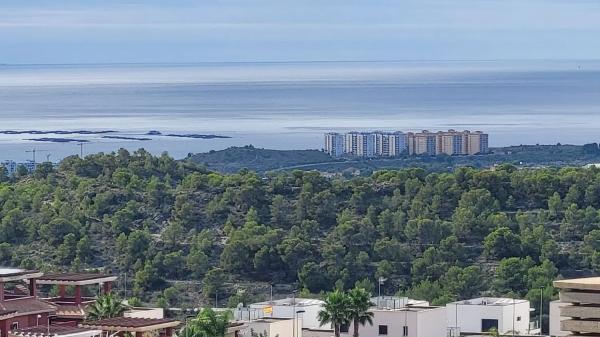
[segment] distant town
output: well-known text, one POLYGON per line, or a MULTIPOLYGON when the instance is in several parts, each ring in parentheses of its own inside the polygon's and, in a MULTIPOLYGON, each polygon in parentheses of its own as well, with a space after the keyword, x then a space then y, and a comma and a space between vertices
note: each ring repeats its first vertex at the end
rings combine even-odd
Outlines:
POLYGON ((345 134, 332 132, 326 133, 324 141, 324 151, 334 157, 348 156, 369 157, 395 157, 403 155, 449 155, 453 156, 464 155, 472 155, 489 153, 489 135, 480 131, 472 132, 468 130, 462 131, 453 130, 434 132, 424 130, 417 133, 409 132, 405 133, 401 131, 389 132, 376 131, 372 132, 350 132, 345 134))

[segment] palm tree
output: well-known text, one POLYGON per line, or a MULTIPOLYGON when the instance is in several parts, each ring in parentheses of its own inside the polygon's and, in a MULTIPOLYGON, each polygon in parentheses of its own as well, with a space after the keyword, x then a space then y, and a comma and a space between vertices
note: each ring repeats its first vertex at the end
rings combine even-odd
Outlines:
POLYGON ((321 325, 324 325, 329 323, 333 324, 335 337, 340 337, 340 326, 349 324, 349 296, 340 290, 336 290, 328 294, 324 300, 323 309, 318 314, 318 319, 321 325))
POLYGON ((359 337, 359 325, 365 326, 366 324, 373 325, 373 320, 372 320, 374 313, 368 310, 372 305, 370 298, 370 293, 363 288, 358 288, 358 287, 349 291, 347 295, 349 300, 349 314, 348 318, 353 322, 353 329, 354 327, 353 337, 359 337))
POLYGON ((122 301, 115 296, 114 297, 112 293, 108 293, 97 298, 95 302, 88 307, 87 312, 87 318, 93 320, 98 320, 107 318, 111 318, 121 316, 126 309, 126 305, 123 305, 122 301))
POLYGON ((208 307, 199 312, 197 316, 191 320, 183 327, 178 335, 184 337, 224 337, 227 331, 231 314, 229 311, 221 312, 216 312, 208 307))

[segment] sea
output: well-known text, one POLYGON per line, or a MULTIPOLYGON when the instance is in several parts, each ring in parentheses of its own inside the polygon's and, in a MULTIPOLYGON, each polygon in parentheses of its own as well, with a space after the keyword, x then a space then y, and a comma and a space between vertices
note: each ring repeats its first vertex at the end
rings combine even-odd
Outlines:
POLYGON ((141 147, 155 154, 167 152, 176 158, 184 158, 187 154, 247 145, 275 149, 320 149, 323 145, 323 133, 330 131, 404 131, 464 129, 485 131, 490 134, 490 147, 526 144, 581 144, 600 141, 600 60, 515 61, 409 61, 387 62, 281 62, 173 64, 116 64, 0 65, 0 159, 22 160, 31 159, 35 148, 38 161, 47 160, 55 162, 69 155, 111 152, 123 147, 133 151, 141 147), (40 134, 14 133, 10 131, 83 131, 113 131, 112 136, 148 139, 140 140, 104 138, 105 134, 40 134), (196 134, 225 136, 230 138, 203 139, 165 136, 167 134, 196 134), (63 143, 30 140, 41 138, 70 138, 73 142, 63 143), (151 131, 158 131, 163 135, 146 135, 151 131))

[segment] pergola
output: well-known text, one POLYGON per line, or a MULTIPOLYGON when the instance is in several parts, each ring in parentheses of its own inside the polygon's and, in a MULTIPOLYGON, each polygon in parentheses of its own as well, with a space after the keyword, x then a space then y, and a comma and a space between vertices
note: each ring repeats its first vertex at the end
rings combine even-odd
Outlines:
POLYGON ((41 325, 22 329, 13 330, 9 332, 9 337, 96 337, 102 334, 102 330, 94 330, 76 327, 60 326, 46 326, 41 325))
POLYGON ((5 294, 5 283, 11 283, 28 282, 27 296, 36 297, 36 279, 44 274, 34 270, 28 270, 12 268, 0 268, 0 301, 22 297, 22 295, 10 294, 5 294))
POLYGON ((59 289, 58 298, 50 299, 55 303, 60 304, 61 300, 70 304, 82 304, 85 299, 82 297, 82 287, 92 285, 102 285, 103 293, 107 293, 111 291, 112 284, 117 278, 117 276, 105 274, 85 273, 50 273, 39 277, 37 281, 38 284, 47 285, 57 285, 59 289), (74 286, 75 290, 74 298, 68 298, 66 295, 66 286, 74 286))
POLYGON ((44 299, 56 306, 56 316, 51 319, 53 323, 67 324, 73 326, 77 326, 77 323, 83 321, 86 316, 87 306, 95 301, 95 297, 85 297, 82 292, 83 288, 87 286, 95 286, 102 287, 102 293, 107 293, 111 291, 112 282, 116 280, 117 276, 105 274, 85 273, 51 273, 38 277, 37 284, 43 285, 54 285, 58 286, 58 296, 44 299), (74 293, 71 297, 66 294, 66 286, 72 286, 74 289, 74 293))
POLYGON ((123 317, 114 317, 116 318, 111 318, 93 321, 85 321, 79 325, 84 328, 101 330, 112 334, 123 335, 124 332, 128 332, 135 335, 135 337, 143 337, 145 333, 152 333, 159 332, 159 337, 171 337, 175 328, 180 326, 182 322, 171 319, 155 319, 145 318, 123 317))

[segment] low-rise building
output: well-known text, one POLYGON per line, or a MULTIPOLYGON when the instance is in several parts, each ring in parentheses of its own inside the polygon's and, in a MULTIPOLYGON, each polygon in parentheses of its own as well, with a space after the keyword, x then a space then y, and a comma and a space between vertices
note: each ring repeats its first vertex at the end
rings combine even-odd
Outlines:
POLYGON ((380 296, 376 297, 372 297, 371 302, 374 307, 386 309, 398 309, 403 308, 409 306, 424 306, 422 307, 430 306, 430 303, 428 301, 411 299, 407 297, 389 296, 380 296))
POLYGON ((37 285, 55 286, 59 289, 57 296, 45 298, 44 300, 56 306, 56 313, 51 319, 51 324, 56 324, 76 326, 86 318, 88 306, 96 301, 96 297, 85 296, 85 290, 91 288, 96 289, 101 288, 103 293, 107 293, 111 291, 112 284, 117 278, 117 276, 105 274, 87 273, 48 273, 38 278, 37 285), (66 291, 67 287, 72 287, 74 291, 72 295, 68 295, 66 291))
POLYGON ((9 332, 39 326, 49 326, 49 317, 55 313, 57 308, 53 305, 37 298, 37 289, 36 280, 44 274, 37 271, 12 268, 0 268, 0 336, 8 336, 9 332))
POLYGON ((530 302, 526 300, 507 298, 482 297, 473 299, 453 302, 446 305, 448 333, 452 336, 458 336, 465 333, 478 333, 487 332, 495 328, 500 334, 505 334, 515 332, 515 334, 525 334, 529 333, 530 325, 530 302))
MULTIPOLYGON (((367 324, 363 326, 359 326, 359 333, 361 337, 381 337, 385 336, 394 337, 441 337, 446 336, 447 331, 446 324, 446 307, 420 306, 407 306, 402 308, 396 309, 374 308, 370 310, 373 314, 372 325, 367 324)), ((343 327, 341 337, 350 337, 353 333, 353 328, 351 323, 350 326, 343 327)))
POLYGON ((123 313, 123 317, 143 318, 158 319, 164 319, 164 308, 157 308, 135 307, 131 307, 123 313))
POLYGON ((34 172, 38 165, 39 164, 31 160, 27 160, 23 162, 18 162, 11 160, 5 160, 1 162, 0 161, 0 166, 4 166, 6 173, 7 176, 12 176, 16 173, 19 166, 24 166, 29 173, 34 172))
POLYGON ((244 337, 252 337, 252 333, 261 334, 265 337, 302 337, 303 333, 302 324, 302 319, 300 318, 296 319, 286 318, 268 317, 250 321, 246 323, 247 327, 243 330, 241 335, 244 337))
MULTIPOLYGON (((553 286, 560 290, 559 317, 560 331, 567 332, 568 336, 600 336, 600 277, 592 277, 590 278, 581 278, 555 281, 553 286)), ((551 318, 550 326, 553 327, 553 319, 556 323, 557 317, 551 318)))
MULTIPOLYGON (((569 335, 569 332, 561 330, 561 321, 567 318, 562 318, 560 315, 560 308, 562 304, 560 300, 556 300, 549 303, 549 335, 554 337, 565 336, 569 335)), ((563 305, 569 305, 568 303, 563 305)))
MULTIPOLYGON (((249 306, 251 315, 251 319, 258 318, 294 318, 294 316, 301 318, 302 322, 302 328, 321 328, 318 318, 318 314, 323 307, 324 302, 316 299, 296 298, 287 298, 283 299, 254 303, 249 306)), ((330 328, 328 326, 324 328, 330 328)))

